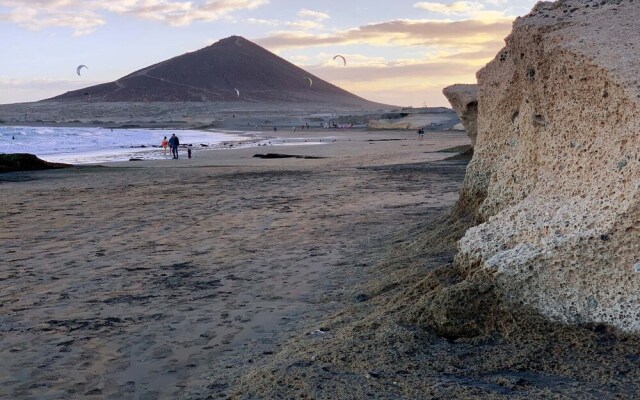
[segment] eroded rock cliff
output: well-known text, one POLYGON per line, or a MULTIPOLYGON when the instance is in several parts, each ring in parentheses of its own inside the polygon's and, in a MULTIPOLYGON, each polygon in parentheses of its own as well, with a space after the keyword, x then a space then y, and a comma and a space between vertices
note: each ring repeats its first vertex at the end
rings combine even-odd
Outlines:
POLYGON ((459 117, 473 146, 475 145, 477 134, 477 111, 478 107, 477 94, 477 84, 456 84, 443 89, 443 93, 447 98, 459 117))
POLYGON ((477 219, 485 222, 469 230, 460 242, 456 263, 469 276, 491 284, 498 298, 507 304, 529 307, 552 319, 568 323, 604 322, 627 331, 640 331, 640 66, 640 1, 629 0, 605 1, 571 0, 538 3, 530 14, 517 20, 503 50, 484 68, 478 72, 478 131, 474 156, 468 168, 461 200, 477 204, 477 219))

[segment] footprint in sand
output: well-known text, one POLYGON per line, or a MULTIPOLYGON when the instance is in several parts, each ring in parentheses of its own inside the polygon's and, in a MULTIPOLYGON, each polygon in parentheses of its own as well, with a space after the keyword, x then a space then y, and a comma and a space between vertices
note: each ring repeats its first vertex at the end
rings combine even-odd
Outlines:
POLYGON ((152 352, 151 357, 155 359, 162 359, 167 358, 173 355, 173 350, 171 347, 167 346, 160 346, 155 348, 152 352))

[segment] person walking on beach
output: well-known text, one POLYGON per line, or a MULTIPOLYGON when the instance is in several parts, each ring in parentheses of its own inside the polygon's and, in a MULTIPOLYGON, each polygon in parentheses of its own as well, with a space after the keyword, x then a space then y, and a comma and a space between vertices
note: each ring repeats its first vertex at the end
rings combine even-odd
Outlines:
POLYGON ((171 154, 173 155, 173 159, 178 159, 178 151, 179 141, 178 137, 174 134, 172 134, 172 135, 168 142, 169 146, 171 149, 171 154))
POLYGON ((166 136, 164 136, 163 141, 162 139, 161 145, 164 151, 164 154, 166 157, 167 153, 168 141, 166 136))
POLYGON ((420 128, 417 132, 419 139, 422 140, 424 136, 424 129, 422 128, 420 128))

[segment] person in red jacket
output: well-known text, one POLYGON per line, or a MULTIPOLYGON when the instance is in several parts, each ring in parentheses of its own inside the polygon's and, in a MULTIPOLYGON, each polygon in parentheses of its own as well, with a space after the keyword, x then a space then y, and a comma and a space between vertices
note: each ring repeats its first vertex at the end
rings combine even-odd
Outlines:
POLYGON ((166 136, 164 136, 163 140, 161 142, 161 147, 162 147, 164 151, 164 154, 166 157, 167 153, 168 141, 166 136))

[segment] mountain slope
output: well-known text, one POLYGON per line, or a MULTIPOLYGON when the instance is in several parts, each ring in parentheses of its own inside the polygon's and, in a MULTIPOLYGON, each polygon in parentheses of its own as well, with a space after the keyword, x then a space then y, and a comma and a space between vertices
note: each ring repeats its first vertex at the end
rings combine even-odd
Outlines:
POLYGON ((112 82, 65 93, 47 100, 83 100, 117 102, 172 102, 195 101, 263 102, 301 102, 343 104, 353 106, 380 106, 350 93, 315 76, 279 57, 263 48, 239 36, 231 36, 203 49, 176 57, 142 69, 112 82))

